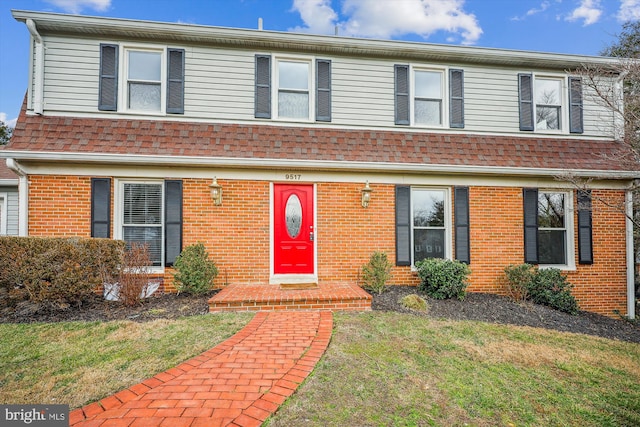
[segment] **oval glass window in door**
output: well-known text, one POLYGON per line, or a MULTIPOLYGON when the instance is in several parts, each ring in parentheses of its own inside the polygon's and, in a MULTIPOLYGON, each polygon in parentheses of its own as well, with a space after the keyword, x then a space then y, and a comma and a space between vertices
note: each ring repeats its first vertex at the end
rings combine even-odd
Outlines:
POLYGON ((293 194, 288 198, 285 209, 285 222, 288 234, 293 240, 300 234, 302 222, 302 206, 300 200, 297 195, 293 194))

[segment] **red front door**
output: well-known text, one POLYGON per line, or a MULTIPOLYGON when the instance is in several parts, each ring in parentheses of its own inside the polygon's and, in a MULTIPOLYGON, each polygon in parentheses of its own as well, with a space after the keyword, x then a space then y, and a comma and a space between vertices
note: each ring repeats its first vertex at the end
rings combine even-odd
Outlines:
POLYGON ((274 184, 274 274, 314 274, 314 214, 313 185, 302 185, 274 184))

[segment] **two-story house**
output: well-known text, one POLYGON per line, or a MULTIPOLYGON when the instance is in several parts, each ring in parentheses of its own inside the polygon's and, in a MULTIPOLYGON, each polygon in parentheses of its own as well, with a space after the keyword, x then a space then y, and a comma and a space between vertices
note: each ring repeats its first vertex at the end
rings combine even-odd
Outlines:
POLYGON ((576 71, 584 64, 610 65, 614 59, 607 58, 314 35, 18 11, 12 15, 27 26, 31 41, 28 93, 10 145, 0 153, 20 176, 20 231, 22 235, 107 237, 149 244, 155 274, 164 278, 164 290, 172 290, 171 265, 184 246, 202 241, 220 269, 217 285, 252 285, 358 283, 361 267, 375 250, 385 251, 394 263, 392 284, 417 284, 414 263, 426 257, 458 259, 471 265, 470 291, 504 293, 500 279, 505 266, 526 262, 565 270, 582 309, 607 314, 634 314, 632 228, 625 215, 630 205, 630 186, 639 173, 617 160, 625 146, 615 140, 616 116, 597 102, 576 71), (564 175, 588 179, 589 188, 579 190, 564 175))

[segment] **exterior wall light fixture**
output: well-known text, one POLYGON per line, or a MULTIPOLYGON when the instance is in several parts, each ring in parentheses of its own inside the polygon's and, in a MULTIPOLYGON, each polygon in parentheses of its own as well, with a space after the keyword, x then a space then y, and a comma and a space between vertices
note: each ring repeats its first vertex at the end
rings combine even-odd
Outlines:
POLYGON ((217 182, 217 178, 215 177, 214 177, 212 182, 209 186, 211 194, 211 198, 213 199, 214 203, 214 205, 219 206, 222 204, 222 186, 217 182))
POLYGON ((362 196, 361 197, 361 203, 363 208, 367 208, 369 205, 371 197, 371 192, 372 194, 373 190, 369 185, 369 181, 367 180, 364 188, 361 189, 362 196))

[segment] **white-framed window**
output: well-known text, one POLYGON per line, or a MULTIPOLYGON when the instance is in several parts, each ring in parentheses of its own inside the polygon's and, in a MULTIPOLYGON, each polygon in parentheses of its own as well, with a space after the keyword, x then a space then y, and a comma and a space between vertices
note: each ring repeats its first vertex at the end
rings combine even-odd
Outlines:
POLYGON ((445 122, 446 109, 445 106, 445 74, 444 70, 413 68, 412 89, 413 96, 412 109, 412 123, 417 126, 430 126, 441 127, 445 122))
POLYGON ((563 130, 563 115, 566 109, 562 105, 566 105, 564 84, 565 78, 556 78, 552 77, 536 76, 534 80, 535 121, 535 126, 536 130, 563 130))
POLYGON ((412 265, 426 258, 451 258, 451 246, 450 195, 450 190, 443 188, 425 188, 417 187, 411 189, 411 213, 412 265))
POLYGON ((575 266, 574 254, 573 209, 573 193, 554 190, 539 190, 538 195, 538 248, 539 264, 551 266, 571 268, 575 266))
POLYGON ((124 65, 122 69, 124 86, 120 93, 122 98, 120 103, 128 111, 155 113, 164 113, 166 102, 166 78, 165 74, 166 66, 166 49, 154 49, 122 46, 124 65))
POLYGON ((136 243, 148 245, 150 259, 153 267, 162 267, 164 258, 164 181, 153 181, 119 180, 116 187, 115 202, 115 215, 116 223, 114 229, 114 237, 125 241, 129 245, 136 243))
POLYGON ((7 193, 0 193, 0 235, 7 235, 7 225, 8 205, 7 200, 8 198, 7 193))
POLYGON ((313 63, 311 59, 276 58, 274 62, 276 80, 275 78, 274 96, 277 106, 277 118, 287 119, 302 120, 306 121, 311 120, 311 113, 314 105, 312 85, 313 79, 313 63))

